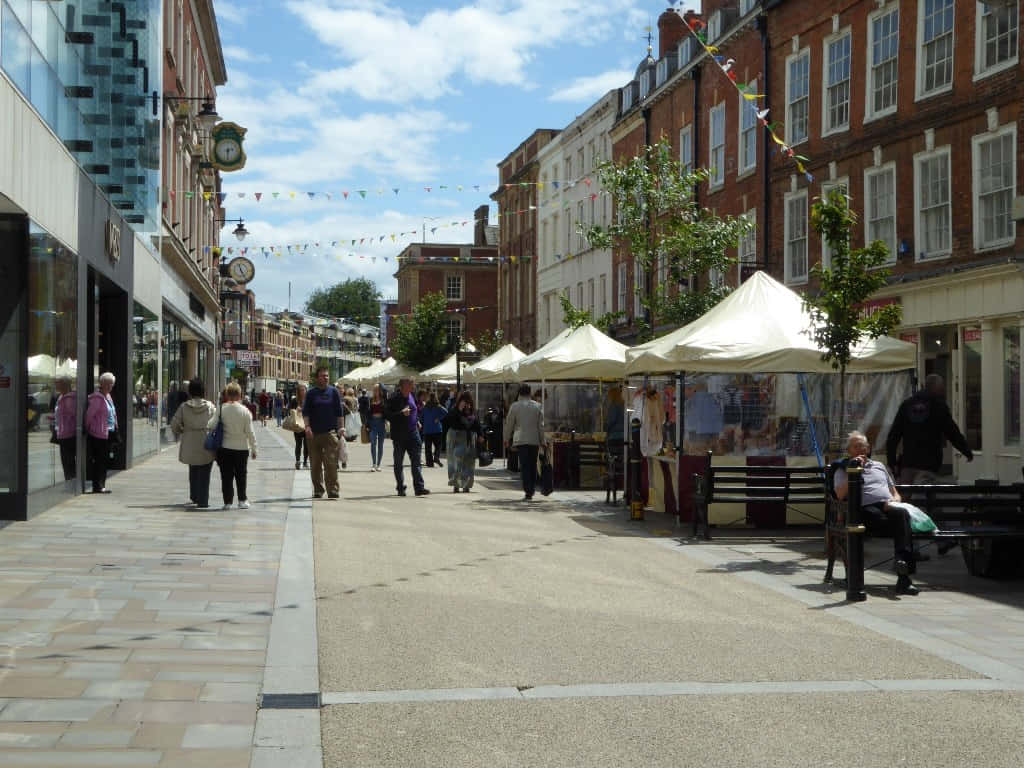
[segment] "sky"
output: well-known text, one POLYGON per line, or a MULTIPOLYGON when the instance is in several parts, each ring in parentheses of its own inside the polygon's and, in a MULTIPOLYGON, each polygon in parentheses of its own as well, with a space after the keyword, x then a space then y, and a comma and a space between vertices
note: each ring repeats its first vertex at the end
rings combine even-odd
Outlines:
MULTIPOLYGON (((474 210, 497 188, 497 164, 536 128, 562 128, 610 89, 624 85, 647 52, 647 28, 670 3, 660 0, 214 0, 229 82, 218 90, 216 109, 223 119, 245 127, 246 168, 221 175, 228 218, 243 218, 249 236, 240 244, 232 234, 233 222, 221 230, 221 243, 237 256, 244 246, 257 271, 250 286, 260 307, 301 309, 311 290, 361 276, 374 280, 385 297, 396 296, 395 257, 409 242, 434 242, 472 242, 474 210)), ((497 224, 496 209, 491 205, 490 224, 497 224)))

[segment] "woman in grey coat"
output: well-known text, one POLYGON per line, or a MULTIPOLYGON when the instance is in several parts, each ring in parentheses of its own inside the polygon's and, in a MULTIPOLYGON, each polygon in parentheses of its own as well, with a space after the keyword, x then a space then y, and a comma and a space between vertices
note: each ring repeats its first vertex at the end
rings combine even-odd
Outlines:
POLYGON ((174 434, 179 436, 179 462, 189 465, 189 489, 190 503, 186 506, 205 509, 209 507, 209 486, 213 461, 216 454, 205 449, 204 444, 207 433, 207 424, 216 411, 214 404, 204 398, 204 386, 201 380, 194 379, 189 382, 188 389, 189 399, 177 409, 171 422, 171 428, 174 434))

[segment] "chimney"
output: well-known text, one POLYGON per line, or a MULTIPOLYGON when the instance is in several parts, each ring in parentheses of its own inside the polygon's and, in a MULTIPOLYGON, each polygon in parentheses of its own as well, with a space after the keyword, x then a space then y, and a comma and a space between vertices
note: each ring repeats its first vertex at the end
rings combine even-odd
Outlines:
MULTIPOLYGON (((670 8, 661 14, 658 20, 658 29, 659 39, 658 56, 659 60, 668 54, 674 52, 687 33, 686 22, 675 10, 670 8)), ((694 11, 687 11, 688 16, 694 11)))
POLYGON ((478 207, 474 212, 474 246, 487 246, 486 231, 489 221, 489 214, 490 206, 485 204, 478 207))

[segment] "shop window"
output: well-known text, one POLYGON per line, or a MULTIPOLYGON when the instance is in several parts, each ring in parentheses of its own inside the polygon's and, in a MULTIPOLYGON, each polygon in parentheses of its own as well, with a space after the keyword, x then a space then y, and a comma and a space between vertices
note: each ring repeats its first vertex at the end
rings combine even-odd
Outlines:
POLYGON ((155 314, 139 303, 134 301, 133 314, 132 385, 132 410, 133 458, 159 450, 159 417, 160 401, 158 367, 160 324, 155 314))
POLYGON ((982 448, 982 412, 983 408, 982 391, 982 331, 978 328, 964 328, 963 333, 964 349, 963 353, 964 389, 964 434, 970 447, 974 452, 982 448))
POLYGON ((1003 329, 1003 361, 1004 417, 1005 432, 1004 441, 1006 445, 1019 445, 1021 433, 1021 335, 1019 327, 1003 329))

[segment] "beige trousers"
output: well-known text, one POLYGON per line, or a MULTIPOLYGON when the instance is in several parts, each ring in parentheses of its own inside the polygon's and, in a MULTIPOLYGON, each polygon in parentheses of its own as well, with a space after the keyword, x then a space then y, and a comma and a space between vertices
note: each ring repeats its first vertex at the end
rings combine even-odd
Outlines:
POLYGON ((323 495, 324 491, 335 496, 339 494, 338 471, 337 467, 339 438, 334 431, 326 433, 314 434, 309 443, 309 453, 312 481, 315 495, 323 495))

